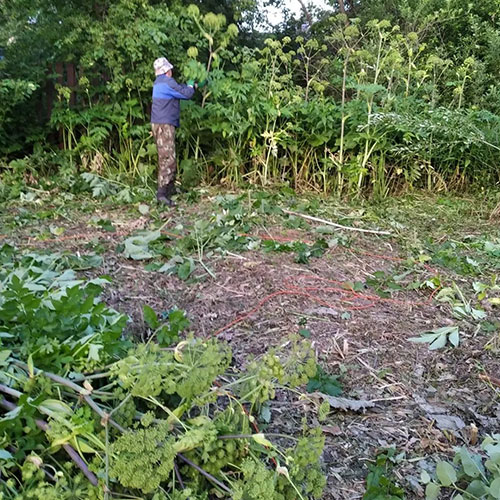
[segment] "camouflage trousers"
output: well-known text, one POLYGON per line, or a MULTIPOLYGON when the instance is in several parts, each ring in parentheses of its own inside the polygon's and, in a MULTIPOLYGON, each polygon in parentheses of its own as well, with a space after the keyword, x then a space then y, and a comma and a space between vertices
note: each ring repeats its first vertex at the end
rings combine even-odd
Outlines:
POLYGON ((158 124, 152 123, 152 132, 156 143, 158 154, 158 188, 167 186, 174 181, 176 173, 175 131, 175 126, 168 124, 158 124))

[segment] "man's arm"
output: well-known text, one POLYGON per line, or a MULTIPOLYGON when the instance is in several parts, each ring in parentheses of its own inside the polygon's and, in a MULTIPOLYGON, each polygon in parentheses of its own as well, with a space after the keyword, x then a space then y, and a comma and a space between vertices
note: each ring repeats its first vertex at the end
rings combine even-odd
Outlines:
POLYGON ((173 96, 179 99, 188 100, 192 98, 194 94, 195 90, 193 86, 188 85, 180 84, 172 78, 168 80, 168 85, 172 90, 175 95, 173 96))

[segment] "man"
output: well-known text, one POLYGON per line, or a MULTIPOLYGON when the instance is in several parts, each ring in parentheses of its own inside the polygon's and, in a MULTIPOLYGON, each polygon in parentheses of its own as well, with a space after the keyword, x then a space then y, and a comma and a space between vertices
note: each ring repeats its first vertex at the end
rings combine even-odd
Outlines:
POLYGON ((179 126, 180 112, 180 100, 187 100, 192 98, 195 90, 195 84, 190 82, 186 85, 177 83, 172 76, 173 66, 165 57, 154 60, 154 67, 156 78, 153 88, 152 111, 151 115, 152 131, 156 143, 158 154, 158 183, 157 198, 158 202, 171 207, 175 205, 171 198, 175 191, 176 162, 175 145, 175 128, 179 126))

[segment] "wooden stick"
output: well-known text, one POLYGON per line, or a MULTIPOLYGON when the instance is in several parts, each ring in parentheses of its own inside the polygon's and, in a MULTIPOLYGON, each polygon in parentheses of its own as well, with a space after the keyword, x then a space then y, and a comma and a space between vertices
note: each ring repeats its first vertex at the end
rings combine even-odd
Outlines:
POLYGON ((197 465, 191 461, 186 457, 180 453, 176 455, 183 461, 195 469, 209 480, 218 486, 222 489, 232 495, 232 491, 223 483, 218 480, 213 476, 197 465))
POLYGON ((345 226, 323 219, 283 209, 283 212, 289 215, 297 216, 309 220, 322 223, 328 225, 341 229, 361 232, 368 233, 386 235, 390 235, 391 233, 387 231, 381 231, 366 229, 358 228, 347 226, 345 226))
POLYGON ((499 379, 489 376, 485 374, 480 374, 479 377, 482 380, 490 383, 499 387, 500 387, 500 379, 499 379))

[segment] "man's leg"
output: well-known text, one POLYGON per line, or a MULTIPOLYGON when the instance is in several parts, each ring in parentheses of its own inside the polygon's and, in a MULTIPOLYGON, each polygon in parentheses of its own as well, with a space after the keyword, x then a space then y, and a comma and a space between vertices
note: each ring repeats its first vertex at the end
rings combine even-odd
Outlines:
POLYGON ((158 185, 157 198, 159 202, 164 203, 172 207, 174 204, 170 198, 174 191, 174 185, 176 170, 175 139, 175 127, 168 124, 152 124, 153 133, 156 142, 158 153, 158 185))

